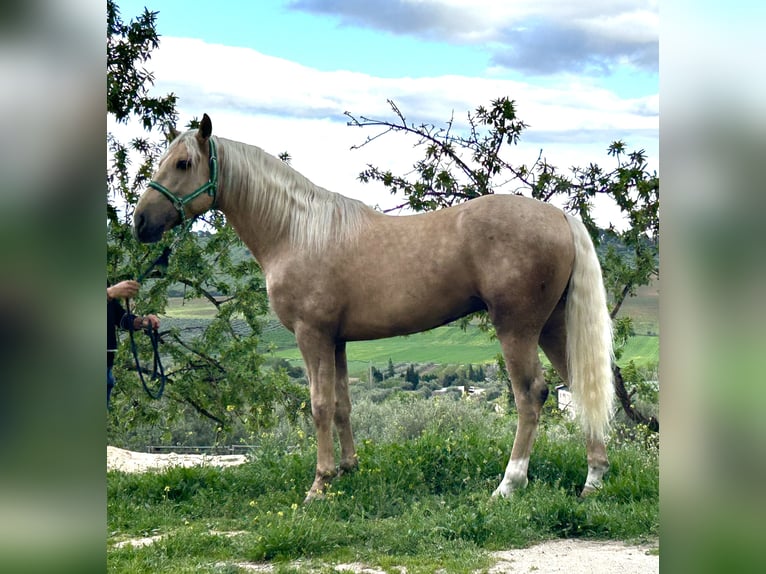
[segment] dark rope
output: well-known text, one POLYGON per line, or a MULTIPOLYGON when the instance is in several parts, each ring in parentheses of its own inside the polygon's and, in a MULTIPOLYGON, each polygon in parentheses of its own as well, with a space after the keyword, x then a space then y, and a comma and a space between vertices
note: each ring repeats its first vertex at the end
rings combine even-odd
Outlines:
MULTIPOLYGON (((162 397, 167 380, 161 360, 159 350, 160 336, 158 332, 150 326, 144 329, 151 341, 153 353, 153 369, 151 377, 152 381, 159 379, 159 384, 156 392, 152 392, 145 381, 138 356, 138 352, 134 336, 135 329, 132 320, 129 327, 130 344, 137 371, 143 387, 151 399, 158 399, 162 397)), ((197 218, 195 217, 187 221, 170 246, 166 246, 161 253, 137 279, 140 284, 157 267, 167 269, 172 248, 180 242, 197 218)), ((127 311, 130 316, 129 300, 126 300, 127 311)), ((214 147, 210 149, 214 152, 214 147)))
MULTIPOLYGON (((151 342, 153 354, 153 368, 150 380, 152 381, 159 380, 158 389, 154 392, 150 389, 145 380, 138 356, 138 351, 134 336, 134 321, 130 321, 129 328, 130 345, 137 371, 143 387, 149 397, 156 400, 162 398, 167 380, 161 360, 159 349, 159 345, 161 339, 158 331, 149 325, 144 330, 151 342)), ((137 280, 140 284, 146 278, 155 267, 167 268, 169 258, 171 251, 171 247, 167 246, 163 251, 137 280)), ((126 300, 126 309, 129 316, 131 315, 129 300, 126 300)))
POLYGON ((144 330, 149 337, 152 346, 153 354, 153 370, 150 379, 152 381, 160 380, 157 389, 154 393, 149 387, 143 375, 143 371, 140 364, 137 347, 134 337, 134 328, 132 320, 129 330, 131 351, 135 361, 136 369, 144 389, 149 397, 156 400, 162 398, 167 380, 161 360, 159 350, 160 336, 157 330, 148 325, 144 330))

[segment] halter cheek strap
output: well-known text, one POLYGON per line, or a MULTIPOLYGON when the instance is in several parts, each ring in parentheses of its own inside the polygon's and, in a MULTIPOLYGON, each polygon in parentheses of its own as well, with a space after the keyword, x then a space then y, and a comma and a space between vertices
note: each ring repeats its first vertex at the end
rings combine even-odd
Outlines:
POLYGON ((215 208, 216 204, 216 197, 218 182, 218 162, 217 158, 216 147, 212 137, 209 137, 209 178, 207 182, 190 194, 184 197, 180 197, 172 192, 161 184, 153 180, 148 183, 148 186, 160 192, 168 199, 179 212, 182 219, 182 223, 186 224, 185 206, 201 194, 206 193, 212 198, 213 202, 211 208, 215 208))

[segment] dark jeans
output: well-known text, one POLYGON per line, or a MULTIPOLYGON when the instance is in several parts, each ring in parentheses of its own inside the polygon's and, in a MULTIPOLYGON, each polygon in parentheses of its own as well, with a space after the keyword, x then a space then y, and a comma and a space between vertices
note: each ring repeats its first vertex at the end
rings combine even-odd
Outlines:
POLYGON ((113 388, 115 384, 115 379, 111 369, 107 367, 107 407, 111 406, 110 405, 110 396, 113 388))

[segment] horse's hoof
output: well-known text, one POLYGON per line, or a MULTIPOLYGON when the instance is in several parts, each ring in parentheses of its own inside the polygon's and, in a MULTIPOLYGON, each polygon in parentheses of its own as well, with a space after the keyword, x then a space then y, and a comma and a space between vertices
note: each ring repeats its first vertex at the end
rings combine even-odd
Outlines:
POLYGON ((325 497, 325 493, 332 480, 337 474, 334 470, 323 474, 317 474, 313 483, 305 498, 304 503, 319 499, 323 499, 325 497))
POLYGON ((528 481, 527 476, 520 477, 522 478, 517 477, 513 479, 504 478, 495 490, 492 495, 493 498, 501 497, 510 498, 516 490, 526 488, 528 481))
POLYGON ((325 499, 326 494, 326 490, 329 486, 329 481, 325 483, 318 485, 316 480, 315 482, 307 493, 307 494, 304 500, 304 504, 310 503, 315 500, 321 500, 325 499))
POLYGON ((325 496, 324 492, 315 492, 310 490, 307 494, 303 502, 304 505, 308 504, 316 500, 324 500, 325 496))
POLYGON ((491 496, 491 497, 496 499, 503 498, 508 498, 512 495, 512 491, 508 492, 506 492, 502 490, 498 486, 493 492, 491 496))
POLYGON ((580 498, 584 498, 592 494, 600 491, 602 487, 601 483, 597 485, 586 484, 583 489, 580 495, 580 498))
POLYGON ((339 478, 345 474, 350 474, 356 471, 359 467, 358 460, 355 458, 353 462, 347 463, 341 462, 338 473, 339 478))

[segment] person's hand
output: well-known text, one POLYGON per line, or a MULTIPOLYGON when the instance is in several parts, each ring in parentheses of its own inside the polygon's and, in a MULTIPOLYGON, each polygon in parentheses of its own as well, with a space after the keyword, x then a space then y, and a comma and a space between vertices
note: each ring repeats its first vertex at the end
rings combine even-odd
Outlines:
POLYGON ((155 330, 159 328, 160 324, 160 320, 155 314, 149 314, 145 316, 139 316, 135 318, 134 323, 134 329, 137 330, 148 327, 150 327, 155 330))
POLYGON ((125 280, 109 287, 107 287, 107 295, 108 299, 125 298, 125 299, 134 297, 139 292, 140 284, 134 280, 125 280))

